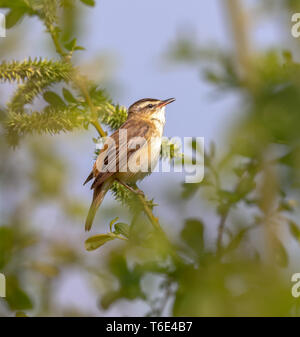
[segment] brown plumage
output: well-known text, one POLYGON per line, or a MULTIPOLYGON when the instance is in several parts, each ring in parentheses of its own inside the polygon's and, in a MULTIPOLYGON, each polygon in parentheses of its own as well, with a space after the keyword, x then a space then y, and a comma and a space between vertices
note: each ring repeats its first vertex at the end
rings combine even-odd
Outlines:
POLYGON ((97 210, 101 204, 107 192, 116 179, 126 186, 144 178, 156 165, 160 153, 161 139, 165 122, 165 106, 175 100, 173 99, 163 101, 154 99, 143 99, 131 105, 128 111, 128 118, 126 122, 105 141, 103 149, 101 150, 95 163, 92 171, 84 183, 85 184, 94 178, 93 184, 90 188, 94 190, 93 199, 86 221, 85 227, 86 231, 90 230, 97 210), (143 165, 148 168, 148 172, 130 170, 130 167, 135 166, 136 163, 143 165), (121 136, 127 131, 127 139, 121 136))

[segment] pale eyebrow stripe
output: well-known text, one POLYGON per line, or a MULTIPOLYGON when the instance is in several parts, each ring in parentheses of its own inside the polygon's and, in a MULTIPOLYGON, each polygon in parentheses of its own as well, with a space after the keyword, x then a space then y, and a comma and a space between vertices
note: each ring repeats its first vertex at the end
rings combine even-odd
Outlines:
POLYGON ((151 104, 155 105, 159 103, 159 101, 147 101, 149 102, 144 102, 144 105, 143 103, 142 108, 144 108, 148 106, 150 104, 151 104))

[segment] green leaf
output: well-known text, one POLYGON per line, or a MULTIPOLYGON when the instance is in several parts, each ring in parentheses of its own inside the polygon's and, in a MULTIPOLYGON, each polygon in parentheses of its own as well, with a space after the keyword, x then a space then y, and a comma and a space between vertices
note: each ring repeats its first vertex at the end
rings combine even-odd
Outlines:
POLYGON ((129 238, 130 226, 128 224, 124 223, 117 223, 116 225, 115 223, 114 230, 115 228, 114 233, 116 234, 120 234, 126 237, 127 238, 129 238))
POLYGON ((183 199, 189 199, 193 197, 197 192, 199 190, 201 185, 199 184, 193 184, 183 183, 182 186, 183 189, 181 194, 183 199))
POLYGON ((282 53, 283 57, 286 62, 290 62, 293 61, 293 57, 291 51, 287 50, 284 50, 282 53))
POLYGON ((50 105, 58 107, 59 106, 66 106, 65 102, 62 99, 59 95, 54 92, 50 91, 46 91, 43 96, 44 100, 50 104, 50 105))
POLYGON ((77 39, 75 38, 73 39, 69 42, 64 45, 67 50, 72 51, 81 50, 85 50, 85 48, 81 46, 77 45, 77 39))
POLYGON ((278 162, 283 165, 290 166, 292 166, 293 165, 294 155, 293 151, 291 151, 286 154, 282 156, 278 159, 278 162))
POLYGON ((225 190, 221 189, 223 190, 219 190, 218 193, 220 199, 224 201, 223 202, 227 204, 227 203, 232 204, 236 203, 240 200, 240 196, 235 192, 233 191, 225 190))
POLYGON ((85 241, 85 247, 87 251, 91 251, 96 249, 100 247, 106 243, 107 242, 115 239, 116 238, 112 233, 108 233, 106 234, 100 234, 93 236, 89 238, 85 241))
POLYGON ((289 221, 289 228, 292 236, 299 242, 300 242, 300 230, 296 223, 293 221, 289 221))
POLYGON ((28 317, 25 312, 21 311, 17 311, 15 315, 17 317, 28 317))
POLYGON ((7 287, 6 296, 6 300, 11 310, 28 310, 33 308, 33 306, 32 302, 30 298, 27 294, 20 286, 18 279, 14 276, 8 276, 7 279, 6 283, 7 287))
POLYGON ((74 50, 80 50, 82 51, 87 50, 83 47, 78 45, 76 46, 75 46, 74 50))
POLYGON ((141 287, 141 280, 144 274, 139 266, 132 268, 128 268, 128 267, 125 255, 126 254, 114 253, 110 256, 109 264, 109 268, 112 274, 118 279, 119 283, 119 289, 116 291, 107 292, 101 299, 101 304, 104 309, 106 309, 114 302, 119 299, 124 298, 131 300, 135 299, 140 298, 145 300, 145 296, 141 287))
POLYGON ((81 2, 88 6, 92 6, 91 7, 95 6, 95 0, 80 0, 81 2))
POLYGON ((226 248, 226 252, 229 252, 234 250, 237 249, 237 248, 245 237, 250 228, 251 227, 247 227, 242 229, 231 239, 231 240, 227 246, 226 248))
POLYGON ((196 219, 188 219, 185 221, 185 225, 181 233, 182 238, 190 248, 194 250, 197 254, 199 254, 203 251, 204 245, 204 226, 202 222, 200 220, 196 219))
POLYGON ((75 38, 73 39, 69 42, 64 45, 67 50, 71 51, 75 50, 75 48, 77 44, 77 39, 75 38))
POLYGON ((286 267, 288 264, 289 259, 285 248, 281 241, 276 237, 274 236, 272 241, 273 243, 274 250, 275 254, 275 260, 277 264, 281 267, 286 267))
POLYGON ((256 185, 256 183, 254 182, 252 177, 247 177, 245 178, 240 180, 240 181, 236 190, 236 193, 239 199, 241 199, 245 197, 248 194, 255 189, 256 185))
POLYGON ((11 228, 2 226, 1 228, 0 226, 0 270, 2 270, 4 266, 8 263, 12 256, 14 245, 14 234, 12 229, 11 228))
POLYGON ((68 89, 64 88, 63 89, 63 95, 65 100, 70 103, 76 103, 77 101, 76 99, 68 89))
POLYGON ((26 11, 22 8, 17 8, 9 11, 9 12, 6 16, 6 27, 7 29, 11 28, 17 24, 22 18, 25 14, 26 11))

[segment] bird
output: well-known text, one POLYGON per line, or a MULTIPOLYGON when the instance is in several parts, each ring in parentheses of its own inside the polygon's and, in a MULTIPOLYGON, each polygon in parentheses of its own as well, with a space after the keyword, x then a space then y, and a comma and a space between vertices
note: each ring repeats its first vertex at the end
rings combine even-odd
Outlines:
POLYGON ((85 230, 88 231, 91 229, 96 213, 102 202, 107 192, 116 180, 131 191, 137 192, 132 186, 136 186, 136 182, 142 179, 153 171, 158 161, 160 155, 163 132, 166 120, 165 117, 165 109, 167 105, 175 101, 175 98, 163 100, 149 98, 145 98, 137 101, 128 108, 128 116, 126 121, 110 137, 106 137, 102 148, 95 162, 91 172, 85 181, 84 185, 93 179, 91 187, 93 191, 93 197, 91 205, 89 209, 85 224, 85 230))

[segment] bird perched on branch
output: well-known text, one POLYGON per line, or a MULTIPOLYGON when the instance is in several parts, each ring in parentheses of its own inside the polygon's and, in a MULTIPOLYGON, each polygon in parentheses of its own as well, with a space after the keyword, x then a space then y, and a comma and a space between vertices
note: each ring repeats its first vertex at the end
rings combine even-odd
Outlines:
POLYGON ((176 100, 173 98, 165 100, 146 98, 136 102, 129 107, 127 121, 116 131, 109 137, 105 138, 105 143, 98 156, 92 171, 86 180, 84 184, 94 179, 93 183, 91 187, 94 191, 93 198, 86 221, 85 228, 86 232, 90 230, 96 213, 112 183, 116 180, 130 190, 135 192, 131 185, 142 179, 153 171, 156 165, 160 155, 163 131, 165 123, 165 108, 167 104, 171 103, 176 100))

